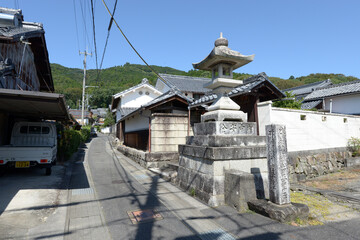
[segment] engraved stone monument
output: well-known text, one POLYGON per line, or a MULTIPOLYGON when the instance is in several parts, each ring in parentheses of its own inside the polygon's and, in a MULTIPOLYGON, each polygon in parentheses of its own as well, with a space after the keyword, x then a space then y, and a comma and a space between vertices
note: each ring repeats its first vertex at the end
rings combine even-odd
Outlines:
POLYGON ((271 124, 266 126, 267 153, 269 177, 269 195, 270 201, 262 199, 248 201, 248 205, 251 210, 263 215, 282 222, 286 222, 293 221, 297 218, 306 219, 309 213, 309 209, 306 205, 297 203, 290 203, 290 190, 288 172, 288 159, 286 137, 286 129, 284 125, 271 124))
POLYGON ((285 126, 272 124, 266 126, 267 152, 268 161, 269 183, 269 197, 271 202, 281 205, 290 203, 290 190, 288 172, 288 158, 287 151, 286 134, 286 130, 285 126))

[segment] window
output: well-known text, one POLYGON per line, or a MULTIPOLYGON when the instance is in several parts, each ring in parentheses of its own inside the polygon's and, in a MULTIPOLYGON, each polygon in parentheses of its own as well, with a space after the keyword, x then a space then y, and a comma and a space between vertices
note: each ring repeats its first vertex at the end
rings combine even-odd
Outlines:
POLYGON ((343 121, 345 123, 347 123, 348 119, 347 121, 347 118, 344 118, 343 121))
POLYGON ((300 119, 302 120, 306 120, 306 115, 300 115, 300 119))
POLYGON ((29 126, 29 134, 40 134, 41 132, 41 126, 29 126))
POLYGON ((27 134, 28 130, 28 126, 21 126, 20 131, 21 134, 27 134))
POLYGON ((42 127, 42 132, 40 133, 45 134, 49 134, 50 132, 50 128, 48 127, 42 127))
POLYGON ((144 93, 141 91, 139 91, 139 95, 142 95, 144 93))
POLYGON ((149 95, 149 92, 147 91, 144 93, 147 95, 149 95))
POLYGON ((322 116, 322 120, 323 122, 327 120, 327 117, 326 116, 322 116))

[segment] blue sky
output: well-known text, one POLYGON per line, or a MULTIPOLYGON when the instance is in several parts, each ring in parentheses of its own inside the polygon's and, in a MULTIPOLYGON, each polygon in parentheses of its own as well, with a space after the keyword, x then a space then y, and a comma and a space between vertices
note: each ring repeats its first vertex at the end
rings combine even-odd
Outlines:
MULTIPOLYGON (((208 55, 214 46, 214 41, 219 37, 220 31, 229 41, 229 47, 246 55, 255 54, 255 61, 235 71, 254 74, 265 71, 269 76, 287 78, 291 75, 297 77, 315 73, 340 73, 360 77, 360 13, 360 1, 344 0, 285 0, 281 1, 257 0, 180 0, 119 0, 115 18, 134 46, 151 65, 167 66, 186 71, 192 69, 192 63, 200 61, 208 55)), ((78 55, 79 50, 84 51, 86 47, 94 53, 93 35, 90 14, 90 0, 0 0, 0 6, 13 8, 18 7, 23 10, 25 21, 44 23, 47 45, 51 62, 74 68, 82 68, 82 56, 78 55), (81 6, 84 10, 85 25, 82 16, 81 6), (77 23, 75 22, 74 3, 76 11, 77 23), (88 37, 83 33, 86 25, 88 37), (76 25, 78 29, 78 39, 76 32, 76 25)), ((104 61, 103 68, 131 63, 143 64, 122 37, 115 25, 113 25, 104 61)), ((95 17, 98 58, 99 63, 103 50, 110 18, 101 0, 95 0, 95 17)), ((88 68, 95 68, 95 55, 88 60, 88 68)), ((115 0, 105 0, 112 10, 115 0)))

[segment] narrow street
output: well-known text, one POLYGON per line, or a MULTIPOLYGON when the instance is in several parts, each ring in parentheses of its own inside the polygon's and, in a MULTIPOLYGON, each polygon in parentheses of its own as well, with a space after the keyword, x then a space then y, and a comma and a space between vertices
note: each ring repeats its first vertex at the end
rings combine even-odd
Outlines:
POLYGON ((45 176, 42 170, 10 171, 0 178, 1 193, 0 202, 0 239, 135 239, 139 240, 156 239, 173 239, 180 240, 203 239, 219 239, 223 240, 244 239, 359 239, 360 233, 358 226, 360 222, 358 218, 345 221, 329 223, 323 226, 299 227, 279 223, 270 219, 251 212, 239 214, 236 210, 226 206, 211 208, 195 199, 175 186, 140 166, 111 147, 109 136, 100 134, 81 148, 75 158, 65 166, 55 166, 51 176, 45 176))
MULTIPOLYGON (((67 229, 66 239, 79 239, 83 238, 92 239, 174 239, 178 237, 194 235, 189 229, 160 203, 159 199, 138 182, 127 172, 123 168, 118 161, 108 143, 108 136, 101 135, 93 139, 89 145, 88 151, 84 158, 85 162, 76 162, 74 166, 70 186, 71 190, 67 224, 69 225, 67 229), (130 220, 128 212, 139 210, 155 210, 161 213, 161 220, 138 224, 133 224, 130 220)), ((154 178, 150 188, 156 192, 158 178, 154 178)), ((138 175, 138 178, 146 178, 147 176, 138 175)))

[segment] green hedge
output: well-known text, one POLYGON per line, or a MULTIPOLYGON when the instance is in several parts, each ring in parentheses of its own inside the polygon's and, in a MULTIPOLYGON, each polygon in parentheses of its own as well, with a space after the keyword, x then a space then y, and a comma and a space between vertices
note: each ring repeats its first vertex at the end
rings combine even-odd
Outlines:
POLYGON ((59 140, 58 147, 58 151, 60 158, 64 158, 64 160, 68 160, 71 156, 71 155, 77 151, 81 143, 85 142, 89 139, 90 135, 90 125, 89 127, 85 126, 80 131, 72 129, 65 129, 61 134, 62 138, 59 140))

